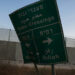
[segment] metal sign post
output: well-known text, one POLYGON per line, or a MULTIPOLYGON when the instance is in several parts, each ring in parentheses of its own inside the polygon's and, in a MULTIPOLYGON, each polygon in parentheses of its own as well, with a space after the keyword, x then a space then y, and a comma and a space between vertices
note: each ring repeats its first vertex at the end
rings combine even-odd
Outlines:
POLYGON ((51 65, 52 69, 52 75, 56 75, 55 71, 54 64, 51 65))
POLYGON ((34 64, 36 71, 36 75, 40 75, 39 72, 38 68, 35 62, 34 64))

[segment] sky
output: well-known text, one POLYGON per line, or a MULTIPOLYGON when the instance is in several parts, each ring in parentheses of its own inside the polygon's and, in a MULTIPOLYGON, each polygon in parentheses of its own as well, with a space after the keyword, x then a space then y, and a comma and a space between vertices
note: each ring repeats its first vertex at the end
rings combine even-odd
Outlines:
MULTIPOLYGON (((74 38, 75 40, 75 0, 57 0, 58 7, 60 15, 61 20, 64 33, 65 37, 74 38)), ((16 10, 25 6, 34 2, 38 1, 40 0, 0 0, 0 28, 5 29, 14 29, 10 19, 9 16, 9 14, 16 10)))

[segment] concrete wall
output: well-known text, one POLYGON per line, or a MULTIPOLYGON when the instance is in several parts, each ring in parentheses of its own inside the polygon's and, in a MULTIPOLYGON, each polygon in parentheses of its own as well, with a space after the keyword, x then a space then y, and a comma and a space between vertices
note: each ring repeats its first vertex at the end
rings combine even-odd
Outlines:
POLYGON ((15 60, 16 47, 16 43, 11 42, 13 43, 5 41, 0 41, 0 59, 3 60, 11 60, 9 59, 14 60, 15 60))
POLYGON ((19 42, 12 42, 4 41, 0 41, 0 64, 2 61, 2 63, 6 62, 4 63, 10 63, 12 61, 15 63, 23 63, 23 60, 21 47, 19 42))
POLYGON ((69 62, 71 64, 75 64, 75 48, 71 47, 67 47, 67 50, 69 62))
POLYGON ((19 63, 23 63, 23 58, 22 51, 20 43, 17 43, 16 46, 16 62, 19 63))

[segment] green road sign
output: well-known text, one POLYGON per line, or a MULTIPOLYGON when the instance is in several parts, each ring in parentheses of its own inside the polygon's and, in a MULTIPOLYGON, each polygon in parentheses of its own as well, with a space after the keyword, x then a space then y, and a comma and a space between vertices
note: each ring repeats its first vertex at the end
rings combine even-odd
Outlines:
POLYGON ((14 27, 21 42, 23 54, 24 62, 30 62, 32 61, 38 64, 45 64, 58 63, 67 62, 67 55, 64 41, 63 37, 63 33, 61 24, 59 15, 56 4, 55 0, 47 0, 45 1, 39 1, 37 2, 22 8, 16 11, 11 14, 10 13, 10 17, 14 26, 14 27))

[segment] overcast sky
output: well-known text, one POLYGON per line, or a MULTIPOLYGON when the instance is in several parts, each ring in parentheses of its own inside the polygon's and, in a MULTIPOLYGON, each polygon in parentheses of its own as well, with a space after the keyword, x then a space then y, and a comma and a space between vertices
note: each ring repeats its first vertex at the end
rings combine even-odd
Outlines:
MULTIPOLYGON (((64 34, 66 37, 75 38, 75 0, 57 0, 59 10, 60 14, 60 16, 63 28, 64 34)), ((40 0, 0 0, 0 28, 10 29, 14 29, 9 17, 9 14, 16 10, 25 6, 29 4, 40 0)))

